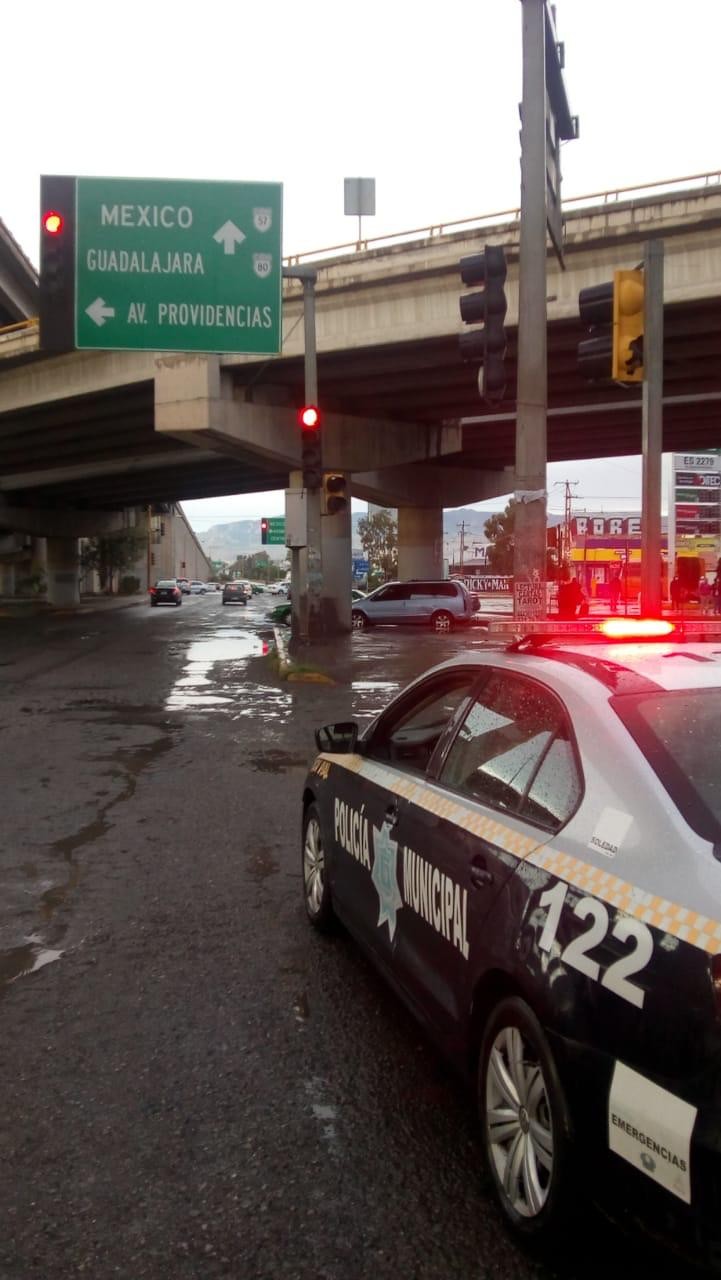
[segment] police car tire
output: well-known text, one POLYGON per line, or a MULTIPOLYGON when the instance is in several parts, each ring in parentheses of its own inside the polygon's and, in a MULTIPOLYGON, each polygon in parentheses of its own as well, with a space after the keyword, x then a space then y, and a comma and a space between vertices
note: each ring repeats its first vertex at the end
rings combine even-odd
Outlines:
MULTIPOLYGON (((484 1158, 497 1198, 510 1225, 521 1236, 540 1245, 557 1235, 560 1226, 567 1221, 575 1206, 575 1185, 571 1167, 572 1159, 571 1126, 569 1111, 550 1047, 539 1022, 532 1010, 520 997, 505 998, 493 1011, 484 1032, 479 1061, 478 1080, 478 1102, 484 1158), (534 1206, 527 1201, 520 1168, 516 1188, 521 1193, 515 1202, 504 1185, 501 1171, 490 1139, 487 1112, 489 1064, 493 1050, 503 1044, 504 1035, 520 1034, 523 1046, 526 1080, 531 1082, 527 1097, 541 1090, 543 1112, 541 1123, 546 1119, 553 1140, 550 1172, 533 1157, 533 1164, 541 1184, 542 1203, 534 1206)), ((529 1105, 525 1123, 534 1109, 529 1105)), ((524 1132, 520 1142, 530 1143, 524 1132)))
POLYGON ((302 858, 303 895, 307 915, 314 927, 321 931, 326 931, 331 928, 334 918, 329 884, 326 871, 325 854, 319 810, 313 802, 305 811, 303 823, 302 858), (316 871, 320 878, 316 883, 317 891, 313 900, 309 894, 308 875, 308 856, 312 859, 313 851, 312 846, 307 846, 309 830, 314 828, 316 835, 315 842, 316 854, 320 853, 322 860, 320 867, 316 866, 316 871))

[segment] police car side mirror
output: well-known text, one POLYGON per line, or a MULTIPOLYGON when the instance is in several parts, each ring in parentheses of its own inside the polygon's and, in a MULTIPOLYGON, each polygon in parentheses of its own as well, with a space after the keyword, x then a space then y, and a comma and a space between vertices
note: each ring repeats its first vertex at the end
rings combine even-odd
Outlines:
POLYGON ((315 741, 320 752, 353 754, 356 750, 358 735, 358 727, 355 722, 349 721, 325 726, 315 731, 315 741))

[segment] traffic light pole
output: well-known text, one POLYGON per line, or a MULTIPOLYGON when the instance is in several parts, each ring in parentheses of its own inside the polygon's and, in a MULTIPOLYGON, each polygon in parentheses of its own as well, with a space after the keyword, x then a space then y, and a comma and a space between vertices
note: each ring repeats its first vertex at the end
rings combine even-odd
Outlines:
MULTIPOLYGON (((292 639, 305 643, 322 637, 321 591, 322 587, 321 515, 321 487, 306 488, 306 546, 292 551, 291 572, 292 626, 292 639)), ((303 290, 304 312, 304 393, 306 405, 318 405, 318 392, 315 301, 316 270, 303 267, 283 267, 283 277, 301 280, 303 290)))
POLYGON ((546 209, 546 133, 545 0, 522 0, 523 36, 523 71, 518 350, 516 440, 516 499, 514 531, 514 616, 522 620, 546 616, 546 517, 547 404, 546 209))
MULTIPOLYGON (((643 346, 642 441, 642 496, 641 613, 647 616, 660 616, 662 599, 661 582, 661 477, 663 434, 663 306, 664 284, 664 246, 662 241, 654 240, 646 243, 644 252, 645 304, 643 346)), ((673 574, 674 566, 669 564, 669 575, 673 574)))

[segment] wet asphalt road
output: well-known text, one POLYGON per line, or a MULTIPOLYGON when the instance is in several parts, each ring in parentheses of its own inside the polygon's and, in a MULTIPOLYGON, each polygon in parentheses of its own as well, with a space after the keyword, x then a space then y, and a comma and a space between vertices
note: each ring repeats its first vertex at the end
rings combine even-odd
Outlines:
POLYGON ((470 639, 376 631, 330 647, 323 659, 339 680, 334 686, 280 683, 268 659, 267 597, 232 611, 210 596, 187 599, 182 610, 146 608, 19 621, 0 617, 0 1080, 0 1276, 25 1280, 193 1277, 462 1280, 664 1275, 660 1258, 589 1218, 548 1265, 525 1257, 508 1238, 482 1181, 471 1099, 346 936, 321 939, 307 927, 300 894, 299 801, 316 723, 374 713, 406 680, 470 639))

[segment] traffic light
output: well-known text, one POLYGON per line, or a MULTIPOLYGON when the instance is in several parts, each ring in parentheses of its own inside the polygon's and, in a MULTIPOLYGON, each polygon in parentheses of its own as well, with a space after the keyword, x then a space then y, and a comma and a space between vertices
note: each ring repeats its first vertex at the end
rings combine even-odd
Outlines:
POLYGON ((40 303, 39 309, 40 345, 44 351, 68 351, 74 347, 75 271, 75 178, 66 176, 49 176, 41 178, 40 303))
POLYGON ((327 515, 335 515, 347 511, 349 504, 348 484, 346 475, 335 472, 325 472, 323 476, 323 500, 322 511, 327 515))
POLYGON ((322 460, 321 423, 320 410, 314 405, 306 405, 301 408, 299 415, 302 437, 302 467, 304 487, 308 489, 320 489, 322 484, 322 460))
POLYGON ((505 293, 506 267, 505 252, 502 246, 486 246, 482 253, 462 258, 459 265, 462 282, 467 285, 485 285, 484 291, 461 296, 460 311, 463 321, 468 324, 483 324, 482 330, 459 335, 459 345, 463 359, 482 361, 482 368, 479 374, 479 389, 483 398, 491 403, 504 398, 506 378, 504 363, 506 348, 505 317, 507 309, 507 301, 505 293))
POLYGON ((261 532, 261 541, 262 545, 266 545, 268 541, 268 533, 269 523, 267 518, 262 518, 260 522, 261 532))
POLYGON ((612 333, 614 299, 612 281, 604 284, 582 289, 579 294, 579 315, 582 323, 588 328, 590 336, 578 344, 577 353, 578 371, 590 380, 604 379, 611 377, 613 348, 612 333))
POLYGON ((640 268, 633 270, 620 270, 615 272, 613 281, 581 290, 579 294, 579 313, 582 323, 588 326, 590 336, 578 345, 577 356, 579 371, 589 379, 613 379, 618 382, 630 383, 643 381, 644 271, 640 268))
POLYGON ((616 271, 614 275, 613 340, 613 355, 612 376, 616 381, 627 382, 643 381, 643 344, 645 299, 644 294, 644 273, 642 269, 616 271))

